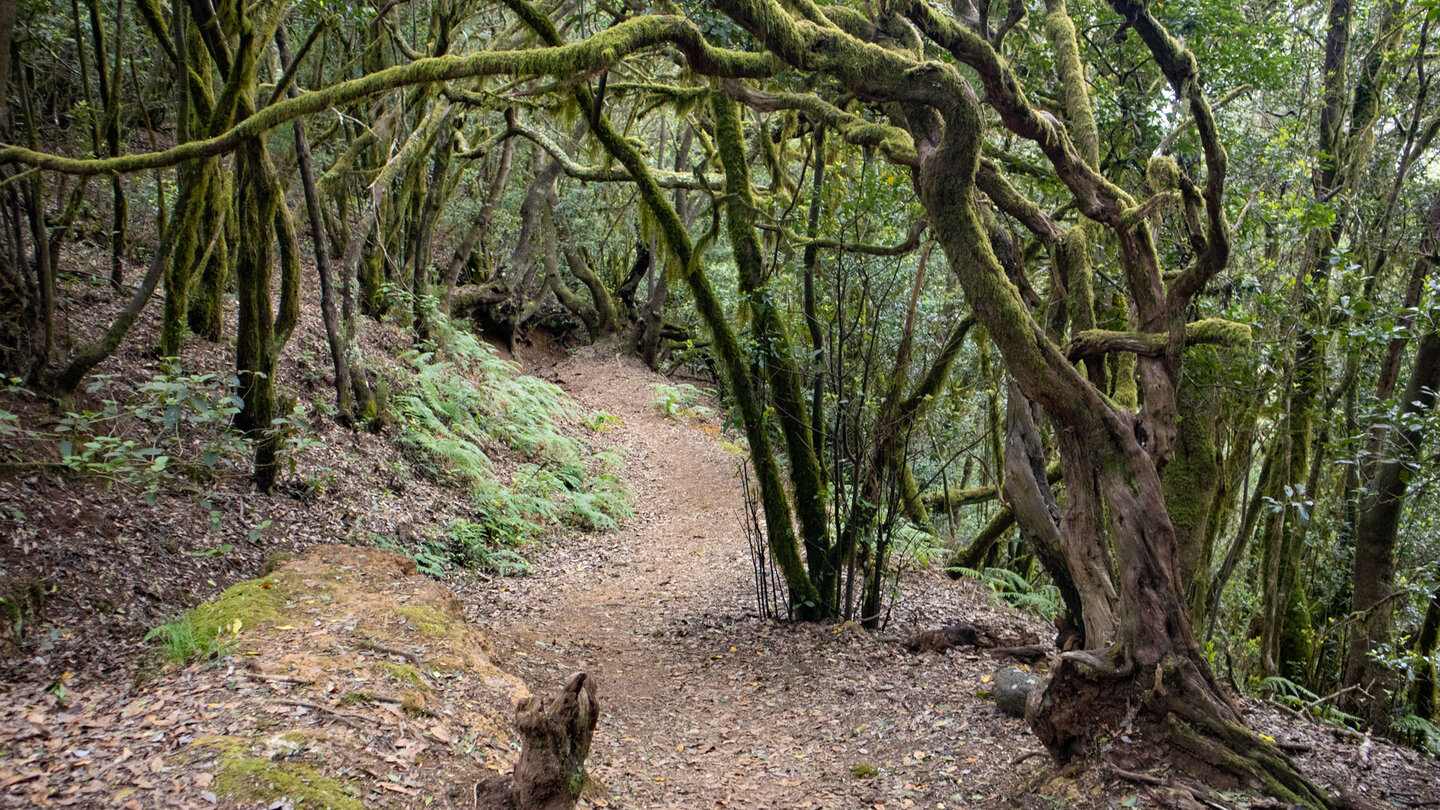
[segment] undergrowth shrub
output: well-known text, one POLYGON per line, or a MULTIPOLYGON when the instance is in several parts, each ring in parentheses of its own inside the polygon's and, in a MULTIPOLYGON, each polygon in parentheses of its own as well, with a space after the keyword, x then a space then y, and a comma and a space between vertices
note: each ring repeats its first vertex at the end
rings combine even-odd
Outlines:
POLYGON ((652 405, 662 412, 667 418, 679 420, 685 419, 704 420, 716 415, 715 410, 699 403, 704 392, 689 383, 673 385, 662 383, 651 383, 649 387, 654 391, 655 395, 652 405))
POLYGON ((1063 608, 1062 596, 1053 584, 1046 583, 1037 587, 1015 571, 999 567, 988 567, 982 570, 960 567, 952 569, 963 576, 979 580, 990 588, 994 594, 1011 606, 1047 619, 1053 619, 1063 608))
MULTIPOLYGON (((57 424, 54 435, 62 462, 74 472, 98 478, 108 484, 123 484, 143 489, 150 497, 179 470, 192 475, 209 474, 240 467, 249 453, 250 442, 232 424, 241 407, 237 377, 208 373, 188 373, 173 359, 163 362, 155 376, 137 386, 132 394, 123 392, 114 375, 95 375, 85 392, 101 397, 96 410, 69 411, 57 424)), ((34 439, 48 437, 29 430, 34 439)))
POLYGON ((450 567, 468 567, 508 574, 528 572, 529 564, 514 550, 564 525, 587 531, 614 530, 618 518, 629 515, 628 490, 616 473, 620 459, 615 453, 596 452, 577 432, 585 426, 597 432, 612 422, 596 414, 583 414, 557 385, 520 373, 518 365, 500 358, 495 349, 437 316, 431 330, 434 342, 409 357, 413 373, 393 400, 400 427, 400 442, 418 469, 434 480, 465 490, 470 497, 474 514, 451 524, 444 537, 423 541, 416 563, 437 577, 450 567), (500 471, 493 460, 499 452, 517 456, 524 461, 510 473, 500 471))

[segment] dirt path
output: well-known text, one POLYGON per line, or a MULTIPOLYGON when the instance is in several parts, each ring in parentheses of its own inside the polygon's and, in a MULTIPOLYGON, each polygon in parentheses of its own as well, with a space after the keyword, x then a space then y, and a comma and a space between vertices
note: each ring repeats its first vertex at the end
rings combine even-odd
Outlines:
MULTIPOLYGON (((629 449, 624 472, 635 495, 635 516, 616 533, 572 540, 538 558, 536 575, 463 591, 474 617, 491 632, 503 665, 541 693, 552 691, 577 669, 597 676, 603 713, 588 765, 607 791, 588 806, 635 808, 867 808, 1088 808, 1166 806, 1158 794, 1091 769, 1076 779, 1059 776, 1024 723, 1004 716, 984 696, 1002 663, 971 649, 912 656, 891 641, 832 625, 790 625, 756 618, 750 559, 742 532, 738 456, 720 447, 715 426, 663 417, 649 386, 660 379, 636 361, 595 348, 533 373, 557 381, 585 408, 605 410, 622 420, 612 439, 629 449)), ((1353 785, 1398 807, 1436 799, 1437 762, 1413 751, 1376 745, 1373 760, 1357 753, 1356 737, 1336 738, 1318 726, 1295 723, 1266 703, 1250 699, 1248 721, 1253 728, 1292 745, 1303 768, 1325 783, 1353 785)), ((972 580, 951 581, 936 571, 911 571, 904 576, 888 633, 892 638, 964 619, 1011 638, 1030 631, 1048 639, 1053 627, 997 603, 989 591, 972 580)), ((1131 768, 1166 772, 1140 745, 1131 768)), ((1235 806, 1248 807, 1252 800, 1232 794, 1235 806)))
MULTIPOLYGON (((668 419, 652 406, 654 376, 634 361, 590 354, 536 372, 559 381, 584 407, 608 411, 623 422, 613 437, 629 449, 625 472, 636 494, 636 516, 617 534, 580 541, 541 559, 537 576, 511 581, 474 610, 499 646, 501 662, 541 692, 579 668, 598 676, 604 713, 590 763, 610 794, 596 806, 645 807, 905 807, 1010 806, 995 776, 1036 746, 1018 721, 1001 718, 989 703, 974 696, 996 664, 977 655, 911 656, 862 634, 829 626, 787 626, 755 619, 749 558, 739 523, 742 506, 734 456, 715 441, 715 427, 668 419)), ((906 612, 919 622, 927 601, 917 597, 906 612)), ((953 607, 956 585, 944 582, 953 607)), ((991 624, 1017 619, 996 614, 991 624)))

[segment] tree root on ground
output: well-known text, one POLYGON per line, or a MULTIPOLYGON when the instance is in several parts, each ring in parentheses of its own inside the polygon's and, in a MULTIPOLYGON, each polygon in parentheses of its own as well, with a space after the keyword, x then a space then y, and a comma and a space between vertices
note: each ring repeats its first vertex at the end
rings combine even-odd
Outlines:
POLYGON ((1063 763, 1095 756, 1095 729, 1108 727, 1112 732, 1135 726, 1147 740, 1178 756, 1177 768, 1202 783, 1198 785, 1106 765, 1107 772, 1124 780, 1148 785, 1164 793, 1163 802, 1179 808, 1230 807, 1203 784, 1229 781, 1261 792, 1289 806, 1336 810, 1373 807, 1362 798, 1345 794, 1335 796, 1309 779, 1278 745, 1244 727, 1231 702, 1200 668, 1176 657, 1155 666, 1153 679, 1135 674, 1109 679, 1094 668, 1076 666, 1074 660, 1060 659, 1038 700, 1032 704, 1031 725, 1056 762, 1063 763))

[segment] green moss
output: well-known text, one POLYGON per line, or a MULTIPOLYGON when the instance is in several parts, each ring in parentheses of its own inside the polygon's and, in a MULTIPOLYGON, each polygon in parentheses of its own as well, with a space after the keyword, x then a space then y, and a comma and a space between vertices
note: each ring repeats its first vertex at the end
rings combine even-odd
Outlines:
POLYGON ((1214 344, 1234 348, 1249 348, 1254 338, 1250 325, 1218 318, 1209 318, 1190 323, 1186 325, 1187 342, 1191 344, 1214 344))
POLYGON ((1299 586, 1292 589, 1285 607, 1286 613, 1278 644, 1277 655, 1279 659, 1281 672, 1284 676, 1298 682, 1304 682, 1310 678, 1309 670, 1315 654, 1314 645, 1314 633, 1311 627, 1311 617, 1308 605, 1299 586))
POLYGON ((1054 45, 1057 72, 1062 80, 1061 91, 1074 142, 1082 158, 1093 167, 1098 167, 1100 151, 1098 129, 1088 94, 1084 66, 1079 53, 1076 29, 1063 1, 1053 0, 1047 4, 1050 10, 1045 17, 1045 30, 1054 45))
POLYGON ((422 634, 433 635, 452 636, 457 632, 456 621, 442 612, 433 608, 420 606, 404 606, 396 608, 395 613, 405 618, 408 623, 416 627, 422 634))
POLYGON ((288 589, 277 580, 263 578, 243 582, 229 588, 216 601, 202 604, 193 610, 188 618, 199 632, 213 636, 223 629, 234 627, 237 620, 241 629, 260 625, 281 623, 288 589))
POLYGON ((1147 166, 1147 180, 1156 192, 1174 189, 1178 187, 1181 174, 1178 165, 1174 159, 1167 155, 1152 156, 1147 166))
POLYGON ((354 705, 374 703, 376 697, 370 692, 359 690, 355 690, 347 692, 341 696, 338 702, 338 706, 343 708, 354 705))
MULTIPOLYGON (((228 589, 216 600, 200 605, 181 618, 156 628, 146 635, 146 639, 160 644, 167 658, 178 663, 197 657, 217 654, 241 633, 266 625, 285 624, 285 608, 297 595, 294 588, 281 579, 265 577, 240 583, 228 589)), ((322 589, 313 589, 311 593, 320 594, 322 589)))
POLYGON ((1213 422, 1198 404, 1187 401, 1194 395, 1182 391, 1182 418, 1178 426, 1177 450, 1162 474, 1167 510, 1178 532, 1182 533, 1182 552, 1197 553, 1201 533, 1210 514, 1217 474, 1213 422))
POLYGON ((330 808, 334 810, 364 810, 364 804, 347 794, 343 783, 323 775, 311 766, 296 762, 273 762, 266 759, 225 754, 221 757, 215 780, 216 792, 243 802, 269 802, 285 797, 307 808, 330 808))
POLYGON ((271 574, 279 568, 298 557, 295 553, 282 551, 271 554, 265 561, 262 573, 267 576, 271 574))
POLYGON ((381 663, 381 668, 385 674, 398 683, 421 688, 425 688, 425 683, 419 671, 413 665, 392 663, 381 663))

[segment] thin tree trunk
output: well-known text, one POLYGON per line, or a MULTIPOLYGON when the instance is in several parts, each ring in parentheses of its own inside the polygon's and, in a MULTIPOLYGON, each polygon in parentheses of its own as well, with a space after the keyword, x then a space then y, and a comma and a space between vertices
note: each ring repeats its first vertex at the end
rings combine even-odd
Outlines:
POLYGON ((456 249, 447 268, 444 283, 443 311, 448 315, 451 311, 451 300, 461 271, 477 248, 488 229, 507 185, 513 160, 515 138, 507 138, 504 143, 498 169, 478 215, 456 249))
MULTIPOLYGON (((329 246, 324 227, 321 205, 315 182, 311 155, 302 121, 297 119, 293 125, 297 163, 303 187, 321 293, 321 310, 334 370, 337 410, 346 423, 354 419, 352 387, 343 331, 336 309, 329 246)), ((276 44, 281 60, 287 64, 291 61, 285 29, 282 24, 276 31, 276 44)), ((292 83, 286 92, 293 98, 299 95, 299 91, 292 83)))
POLYGON ((1410 694, 1410 698, 1414 714, 1424 719, 1435 720, 1440 706, 1440 693, 1437 689, 1437 672, 1432 660, 1440 644, 1440 588, 1436 588, 1430 595, 1420 630, 1416 637, 1413 655, 1418 661, 1410 694))
MULTIPOLYGON (((124 309, 116 316, 102 338, 75 351, 69 362, 56 377, 53 388, 64 397, 72 396, 90 370, 114 353, 149 301, 171 262, 176 240, 167 232, 159 241, 159 246, 140 285, 135 290, 124 309)), ((198 229, 206 188, 212 180, 213 169, 209 167, 210 161, 205 161, 205 167, 194 175, 188 177, 179 190, 169 222, 170 228, 176 231, 198 229)))

